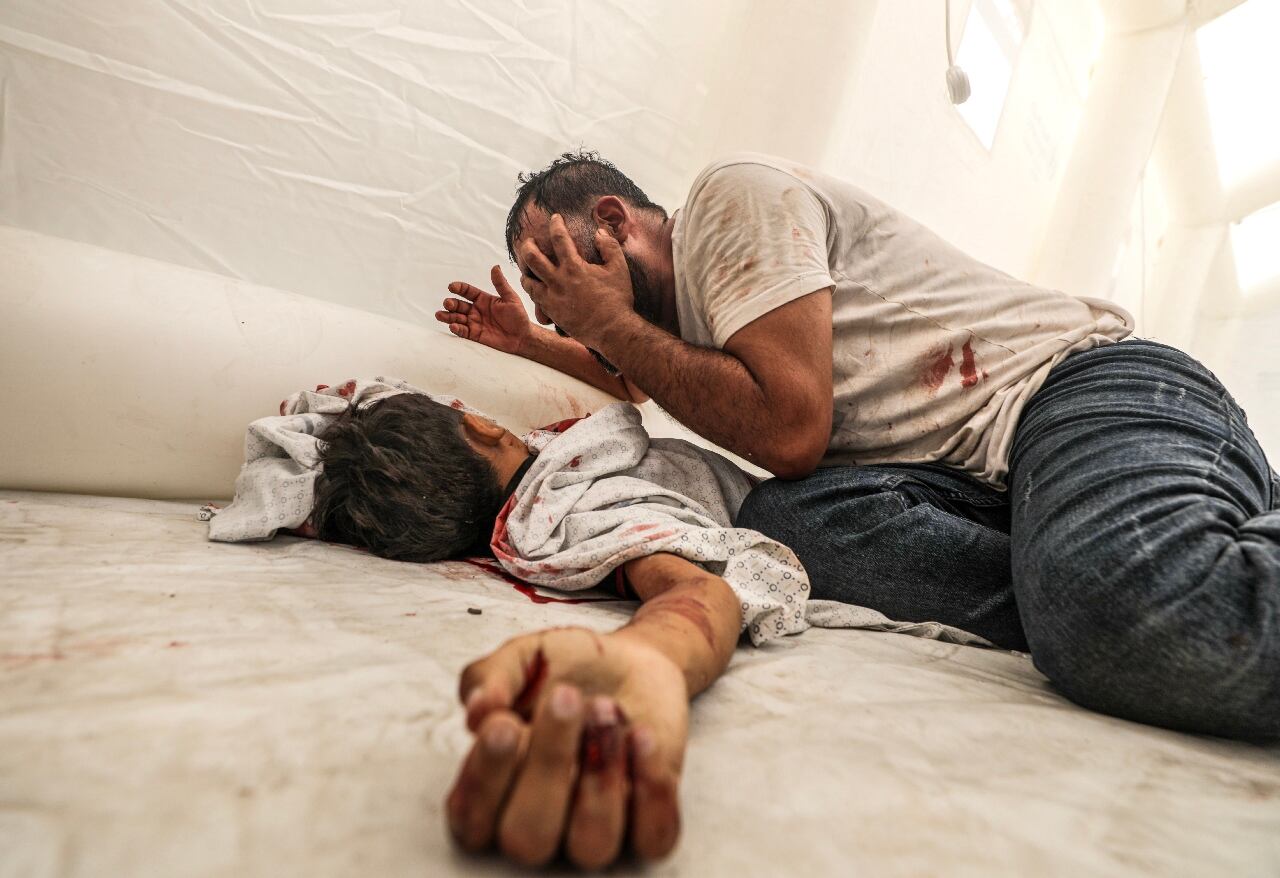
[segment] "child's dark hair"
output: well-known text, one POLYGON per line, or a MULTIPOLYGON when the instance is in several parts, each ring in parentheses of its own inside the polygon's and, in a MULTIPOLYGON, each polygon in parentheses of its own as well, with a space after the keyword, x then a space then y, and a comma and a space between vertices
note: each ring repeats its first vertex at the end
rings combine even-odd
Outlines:
POLYGON ((487 460, 474 451, 463 436, 462 413, 420 394, 402 393, 344 413, 323 435, 320 445, 322 469, 316 483, 312 521, 321 539, 361 546, 385 558, 415 561, 436 561, 470 552, 485 552, 502 499, 502 491, 487 460))

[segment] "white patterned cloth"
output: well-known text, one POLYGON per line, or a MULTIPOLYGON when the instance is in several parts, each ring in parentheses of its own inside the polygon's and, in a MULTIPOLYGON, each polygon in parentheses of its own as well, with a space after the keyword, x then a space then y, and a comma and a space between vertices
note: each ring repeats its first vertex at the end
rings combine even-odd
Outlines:
POLYGON ((564 432, 535 431, 525 441, 538 455, 498 517, 491 546, 502 567, 525 581, 569 591, 594 587, 627 561, 661 552, 679 555, 724 578, 741 601, 742 625, 755 645, 814 626, 883 630, 967 644, 991 645, 981 637, 935 622, 902 624, 870 609, 835 602, 810 600, 808 576, 793 551, 755 531, 732 527, 732 521, 755 480, 722 456, 677 439, 650 439, 634 406, 624 402, 610 405, 593 416, 560 425, 564 432))
POLYGON ((437 402, 467 412, 480 414, 455 397, 430 394, 399 379, 376 377, 372 379, 351 379, 338 386, 319 385, 315 391, 298 391, 280 403, 279 415, 256 420, 248 426, 245 439, 245 462, 235 482, 234 501, 221 510, 206 505, 199 516, 209 522, 209 540, 233 542, 273 539, 277 531, 305 528, 314 505, 314 485, 320 470, 319 437, 337 417, 354 405, 362 407, 390 396, 407 392, 425 394, 437 402))

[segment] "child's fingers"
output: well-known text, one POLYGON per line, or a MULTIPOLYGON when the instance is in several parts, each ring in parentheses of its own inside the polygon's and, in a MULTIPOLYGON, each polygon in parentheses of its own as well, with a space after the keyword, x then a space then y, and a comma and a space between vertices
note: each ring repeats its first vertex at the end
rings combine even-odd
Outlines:
POLYGON ((626 810, 629 782, 627 776, 627 733, 614 701, 605 697, 597 697, 590 702, 580 757, 580 772, 566 840, 566 852, 571 861, 580 868, 590 871, 601 869, 613 862, 620 852, 626 828, 626 810))
POLYGON ((496 711, 488 716, 480 729, 475 742, 446 801, 446 813, 451 833, 466 850, 475 851, 487 848, 493 841, 501 808, 528 740, 528 728, 510 711, 496 711))
MULTIPOLYGON (((467 727, 473 731, 477 730, 488 713, 499 708, 521 710, 526 702, 531 704, 547 676, 547 665, 536 636, 521 636, 508 641, 491 654, 472 663, 465 668, 460 677, 459 696, 467 710, 467 727)), ((449 328, 457 332, 454 324, 449 328)))
POLYGON ((530 744, 499 822, 498 843, 504 854, 521 865, 538 866, 549 861, 560 847, 577 768, 584 717, 584 700, 580 691, 572 686, 562 684, 555 687, 539 706, 533 725, 530 744))
POLYGON ((640 859, 650 861, 665 857, 674 847, 679 836, 678 775, 665 761, 651 729, 641 728, 632 731, 630 738, 631 772, 633 787, 630 819, 632 848, 640 859))

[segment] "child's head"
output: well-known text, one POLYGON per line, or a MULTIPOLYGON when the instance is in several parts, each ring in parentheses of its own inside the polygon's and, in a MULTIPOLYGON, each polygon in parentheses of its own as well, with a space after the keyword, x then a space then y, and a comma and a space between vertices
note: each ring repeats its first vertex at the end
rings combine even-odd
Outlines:
POLYGON ((320 538, 364 547, 385 558, 431 562, 484 548, 503 500, 503 487, 529 453, 520 440, 500 426, 471 414, 465 414, 419 394, 402 393, 347 412, 325 432, 320 446, 322 469, 316 483, 312 521, 320 538))

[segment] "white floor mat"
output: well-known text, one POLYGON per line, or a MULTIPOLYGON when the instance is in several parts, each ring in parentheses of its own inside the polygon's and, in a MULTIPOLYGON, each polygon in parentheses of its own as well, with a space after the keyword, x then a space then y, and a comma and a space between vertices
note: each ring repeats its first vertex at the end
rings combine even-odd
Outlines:
MULTIPOLYGON (((515 633, 550 625, 579 624, 607 630, 626 620, 631 604, 535 604, 500 579, 464 563, 412 566, 338 547, 288 538, 257 545, 210 544, 191 504, 0 491, 0 875, 430 876, 513 872, 498 861, 456 855, 443 828, 442 800, 468 742, 454 692, 463 664, 515 633)), ((741 646, 727 675, 695 704, 683 794, 684 836, 675 856, 645 874, 696 876, 799 875, 1280 875, 1280 750, 1187 736, 1090 714, 1056 696, 1024 656, 887 634, 813 630, 764 650, 741 646)))

